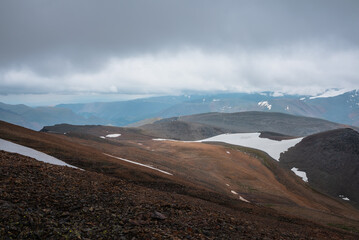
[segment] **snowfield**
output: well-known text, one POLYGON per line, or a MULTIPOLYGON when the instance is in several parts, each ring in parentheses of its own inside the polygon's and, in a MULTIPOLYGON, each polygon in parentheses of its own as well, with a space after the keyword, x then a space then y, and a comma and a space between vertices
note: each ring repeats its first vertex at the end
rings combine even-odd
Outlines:
POLYGON ((298 168, 293 167, 291 170, 292 171, 298 176, 302 178, 304 180, 302 181, 308 182, 308 178, 307 177, 306 172, 302 171, 299 171, 298 168))
POLYGON ((30 148, 17 144, 1 139, 0 140, 0 150, 3 150, 9 152, 16 153, 33 158, 39 161, 56 165, 72 167, 73 168, 78 168, 76 167, 68 164, 58 159, 44 153, 38 151, 34 149, 30 148))
POLYGON ((258 149, 263 151, 269 154, 273 158, 279 162, 280 153, 287 151, 291 147, 295 145, 300 142, 304 138, 299 138, 287 140, 277 141, 265 138, 259 138, 260 133, 238 133, 236 134, 223 134, 219 135, 209 138, 198 141, 199 142, 208 142, 212 141, 219 142, 224 142, 230 144, 243 146, 258 149))

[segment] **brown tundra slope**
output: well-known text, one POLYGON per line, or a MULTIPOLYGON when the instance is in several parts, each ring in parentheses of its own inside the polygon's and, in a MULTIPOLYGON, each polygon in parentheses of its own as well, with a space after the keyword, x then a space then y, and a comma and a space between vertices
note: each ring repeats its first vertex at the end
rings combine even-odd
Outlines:
POLYGON ((0 217, 0 234, 3 239, 185 239, 338 239, 356 239, 358 235, 348 233, 314 224, 310 222, 283 215, 278 215, 266 209, 253 209, 244 205, 233 209, 210 202, 184 195, 157 190, 136 185, 120 178, 109 177, 102 174, 46 164, 24 156, 0 151, 0 185, 1 191, 0 208, 2 213, 0 217))
MULTIPOLYGON (((132 134, 131 129, 127 133, 120 128, 104 129, 100 126, 92 127, 90 135, 84 127, 79 131, 66 131, 66 134, 36 132, 2 122, 0 126, 0 138, 5 139, 40 150, 76 166, 83 168, 85 171, 52 166, 34 161, 26 164, 21 160, 18 167, 11 167, 13 159, 23 158, 18 155, 2 153, 5 163, 0 165, 4 173, 8 172, 7 177, 1 179, 1 190, 5 189, 7 198, 2 198, 3 204, 9 213, 3 216, 1 229, 5 231, 14 229, 14 236, 32 231, 41 236, 54 236, 58 233, 85 238, 98 238, 99 234, 116 234, 125 238, 176 238, 222 238, 236 239, 240 238, 299 239, 329 239, 358 239, 359 219, 358 211, 345 201, 334 199, 312 189, 292 173, 279 167, 278 163, 271 159, 265 154, 255 150, 226 145, 167 141, 154 141, 144 133, 132 134), (158 171, 110 157, 103 153, 149 165, 168 172, 174 175, 164 174, 158 171), (27 209, 32 209, 29 222, 21 222, 16 216, 26 213, 27 209), (124 138, 99 138, 106 133, 121 133, 124 138), (16 180, 21 172, 30 173, 22 180, 16 180), (66 174, 70 174, 70 180, 57 181, 62 176, 67 179, 66 174), (58 198, 68 201, 63 208, 58 198), (161 221, 162 215, 153 212, 156 211, 166 216, 161 221), (41 180, 36 180, 37 176, 42 176, 41 180), (50 172, 42 175, 38 172, 50 172), (48 234, 48 222, 51 222, 48 234), (7 224, 8 220, 14 224, 7 224), (33 188, 29 187, 36 182, 33 188), (13 208, 18 210, 12 213, 13 208)), ((104 239, 114 235, 103 235, 104 239)))

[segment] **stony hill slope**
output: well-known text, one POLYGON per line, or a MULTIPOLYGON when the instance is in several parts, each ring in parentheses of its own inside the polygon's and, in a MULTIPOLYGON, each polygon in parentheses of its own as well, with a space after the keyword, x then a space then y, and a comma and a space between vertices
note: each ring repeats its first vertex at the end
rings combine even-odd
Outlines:
POLYGON ((354 202, 359 203, 359 133, 351 129, 338 129, 309 136, 305 138, 298 144, 282 155, 280 159, 280 164, 288 168, 296 167, 306 172, 311 185, 326 192, 331 195, 337 197, 340 195, 347 197, 354 202))

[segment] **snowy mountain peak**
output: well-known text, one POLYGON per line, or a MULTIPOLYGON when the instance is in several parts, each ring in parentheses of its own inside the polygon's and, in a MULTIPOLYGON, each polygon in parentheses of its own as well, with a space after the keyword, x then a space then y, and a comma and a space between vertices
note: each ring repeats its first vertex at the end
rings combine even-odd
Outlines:
POLYGON ((260 101, 262 102, 258 102, 258 106, 263 107, 269 108, 267 109, 270 110, 271 110, 272 106, 271 103, 270 105, 268 101, 260 101))
MULTIPOLYGON (((324 98, 335 97, 346 93, 350 91, 351 90, 345 89, 330 89, 326 90, 324 93, 318 94, 320 95, 310 97, 309 99, 324 98)), ((354 90, 355 92, 358 90, 354 90)))

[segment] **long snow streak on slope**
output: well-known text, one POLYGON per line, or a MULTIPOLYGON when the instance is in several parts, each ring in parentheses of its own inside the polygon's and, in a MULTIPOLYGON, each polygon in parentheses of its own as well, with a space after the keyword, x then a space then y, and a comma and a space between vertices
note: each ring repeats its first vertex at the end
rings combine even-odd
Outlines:
POLYGON ((148 165, 143 164, 133 161, 119 157, 114 156, 109 154, 104 153, 104 155, 114 158, 127 162, 141 166, 155 170, 168 175, 173 175, 173 174, 159 169, 148 165))
POLYGON ((260 133, 238 133, 236 134, 223 134, 209 138, 198 141, 201 142, 207 142, 212 141, 229 143, 230 144, 243 146, 258 149, 263 151, 269 154, 273 158, 279 162, 280 153, 287 151, 291 147, 295 145, 300 142, 304 138, 299 138, 287 140, 277 141, 265 138, 259 138, 260 133))
POLYGON ((44 153, 38 151, 34 149, 30 148, 17 144, 1 139, 0 140, 0 150, 3 150, 9 152, 16 153, 33 158, 39 161, 56 165, 72 167, 73 168, 78 168, 76 167, 68 164, 58 159, 44 153))

